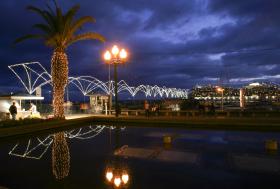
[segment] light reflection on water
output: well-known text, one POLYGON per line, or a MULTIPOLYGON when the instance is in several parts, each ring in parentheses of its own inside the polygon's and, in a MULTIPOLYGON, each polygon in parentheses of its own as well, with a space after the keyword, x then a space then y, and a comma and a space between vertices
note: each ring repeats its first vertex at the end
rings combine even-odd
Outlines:
MULTIPOLYGON (((39 176, 40 180, 29 188, 38 188, 43 180, 52 183, 57 181, 49 181, 47 175, 52 175, 53 179, 63 183, 63 188, 77 188, 78 184, 86 188, 111 188, 114 184, 115 178, 119 179, 120 186, 132 188, 170 188, 176 180, 183 188, 206 188, 211 183, 212 188, 242 188, 246 182, 246 186, 255 187, 265 185, 268 189, 270 185, 279 185, 280 160, 278 150, 272 152, 265 149, 265 143, 269 138, 279 142, 280 134, 274 133, 256 133, 209 131, 193 131, 174 129, 146 128, 123 128, 99 125, 80 128, 48 135, 44 137, 40 136, 22 140, 13 144, 8 151, 11 159, 6 159, 8 165, 1 168, 8 171, 9 178, 4 179, 0 172, 0 182, 11 188, 23 188, 10 181, 19 178, 13 170, 20 164, 26 164, 32 173, 38 171, 37 164, 41 165, 40 169, 46 178, 39 176), (166 143, 164 137, 171 137, 170 143, 166 143), (48 169, 42 164, 49 161, 48 169), (7 168, 11 165, 12 169, 7 168)), ((53 185, 39 188, 61 188, 61 185, 51 184, 53 185)), ((21 175, 27 180, 32 176, 27 170, 26 175, 21 175)))
MULTIPOLYGON (((68 176, 70 169, 70 154, 67 139, 90 140, 102 133, 106 129, 110 130, 115 130, 116 132, 115 151, 119 146, 119 139, 120 131, 125 130, 125 127, 106 126, 102 125, 94 126, 85 127, 68 131, 51 134, 45 137, 40 137, 28 139, 28 141, 26 144, 20 143, 15 144, 11 150, 9 151, 9 155, 18 157, 23 158, 39 160, 43 157, 51 146, 52 162, 52 172, 54 176, 57 180, 62 180, 68 176)), ((119 158, 114 158, 114 161, 111 161, 109 165, 111 170, 114 170, 115 175, 112 176, 115 177, 119 175, 120 179, 119 183, 115 186, 120 187, 122 183, 125 185, 128 183, 129 178, 127 169, 124 169, 124 166, 119 158)), ((116 183, 116 177, 115 180, 116 183)))
MULTIPOLYGON (((28 140, 26 144, 18 143, 14 145, 14 146, 9 153, 9 155, 18 156, 18 157, 34 159, 41 159, 48 149, 51 146, 55 139, 57 134, 52 134, 42 138, 40 137, 29 139, 28 140)), ((110 127, 102 126, 88 126, 90 127, 86 127, 68 131, 63 132, 63 137, 71 139, 87 140, 95 137, 101 133, 105 128, 111 129, 115 129, 115 127, 111 126, 110 127)))

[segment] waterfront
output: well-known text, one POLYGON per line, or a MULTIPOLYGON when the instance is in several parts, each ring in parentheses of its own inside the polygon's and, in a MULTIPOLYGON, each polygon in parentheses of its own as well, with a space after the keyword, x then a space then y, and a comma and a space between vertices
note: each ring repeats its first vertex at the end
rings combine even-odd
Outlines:
POLYGON ((165 129, 136 127, 132 128, 126 127, 121 128, 100 126, 92 126, 65 132, 66 140, 70 155, 66 162, 69 162, 69 170, 59 169, 66 174, 64 179, 58 181, 53 173, 52 163, 53 159, 53 135, 39 136, 42 145, 34 149, 39 144, 36 136, 30 140, 29 147, 31 153, 27 150, 29 138, 6 140, 1 142, 0 162, 6 162, 1 165, 0 186, 11 188, 110 188, 110 185, 106 184, 105 173, 106 167, 117 162, 128 169, 130 177, 128 188, 171 188, 178 184, 183 188, 252 188, 260 187, 273 188, 280 185, 278 181, 280 166, 279 162, 280 157, 277 151, 271 152, 265 151, 265 141, 271 139, 280 140, 280 134, 275 133, 207 131, 193 131, 178 129, 165 129), (163 145, 163 136, 172 136, 172 145, 163 145), (118 149, 123 146, 123 151, 114 154, 115 149, 118 149))

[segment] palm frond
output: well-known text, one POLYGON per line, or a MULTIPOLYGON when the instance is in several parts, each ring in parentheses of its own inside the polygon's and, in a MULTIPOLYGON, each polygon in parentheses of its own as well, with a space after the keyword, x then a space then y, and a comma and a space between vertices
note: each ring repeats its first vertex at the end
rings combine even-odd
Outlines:
POLYGON ((28 5, 27 10, 33 11, 32 12, 36 13, 40 16, 47 21, 46 14, 45 16, 45 11, 41 9, 34 6, 29 6, 28 5))
POLYGON ((92 32, 89 32, 81 34, 75 36, 70 40, 69 41, 67 44, 67 46, 68 46, 76 42, 84 40, 98 40, 102 42, 105 42, 105 37, 100 34, 92 32))
POLYGON ((51 11, 46 11, 38 8, 34 6, 29 6, 28 5, 27 10, 33 11, 32 12, 36 13, 43 18, 46 22, 47 23, 52 27, 54 26, 54 22, 55 22, 54 16, 53 16, 51 11))
POLYGON ((15 44, 19 43, 28 39, 42 39, 45 37, 43 35, 35 34, 28 34, 26 35, 16 39, 14 42, 14 44, 15 44))
POLYGON ((33 27, 39 29, 44 32, 51 35, 52 31, 52 30, 48 25, 42 24, 34 24, 33 27))
POLYGON ((90 22, 94 23, 96 21, 93 17, 89 16, 86 16, 82 17, 74 22, 72 25, 70 30, 69 33, 73 35, 74 33, 84 25, 87 23, 91 23, 90 22))
POLYGON ((65 20, 68 20, 71 21, 69 20, 73 21, 73 18, 77 13, 80 8, 80 6, 78 5, 73 6, 69 11, 68 11, 64 17, 65 17, 65 20))
POLYGON ((85 16, 80 18, 76 20, 74 18, 80 8, 79 4, 69 9, 64 15, 61 8, 56 4, 55 0, 52 1, 55 3, 55 8, 53 9, 49 6, 45 9, 41 9, 34 6, 28 6, 27 9, 37 14, 43 18, 44 22, 33 25, 33 27, 40 30, 39 34, 35 35, 33 34, 24 36, 15 40, 15 43, 18 43, 27 39, 41 38, 47 46, 53 47, 55 49, 60 49, 65 50, 69 45, 78 41, 90 39, 93 40, 98 40, 104 42, 105 38, 101 35, 97 33, 89 32, 76 35, 78 30, 82 28, 86 23, 95 22, 94 18, 90 16, 85 16))

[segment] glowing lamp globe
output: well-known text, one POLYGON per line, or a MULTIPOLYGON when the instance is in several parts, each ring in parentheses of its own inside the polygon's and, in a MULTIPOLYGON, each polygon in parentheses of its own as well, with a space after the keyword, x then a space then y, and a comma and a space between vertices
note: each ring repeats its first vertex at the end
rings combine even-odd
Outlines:
POLYGON ((111 60, 111 53, 108 51, 106 51, 104 55, 104 59, 107 61, 111 60))
POLYGON ((112 171, 108 171, 106 174, 106 178, 110 183, 113 177, 113 172, 112 171))
POLYGON ((112 49, 112 54, 116 57, 119 53, 119 49, 115 44, 112 49))
POLYGON ((126 53, 125 49, 122 49, 120 52, 120 58, 122 59, 126 59, 127 57, 127 51, 126 53))
POLYGON ((118 187, 121 185, 121 178, 120 177, 116 177, 114 180, 114 184, 117 188, 118 187))
POLYGON ((127 184, 129 180, 129 175, 126 173, 122 175, 122 180, 124 184, 127 184))

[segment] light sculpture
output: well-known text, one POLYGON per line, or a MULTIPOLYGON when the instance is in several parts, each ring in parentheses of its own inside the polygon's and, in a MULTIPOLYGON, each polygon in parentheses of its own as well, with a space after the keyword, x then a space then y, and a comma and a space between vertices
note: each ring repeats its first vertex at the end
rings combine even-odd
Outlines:
MULTIPOLYGON (((72 85, 76 87, 84 95, 88 95, 95 91, 100 90, 107 94, 114 94, 116 89, 117 89, 117 93, 127 92, 133 97, 142 92, 146 97, 152 97, 183 98, 188 98, 188 89, 171 88, 163 87, 147 85, 142 84, 136 87, 130 86, 123 80, 119 81, 115 90, 116 83, 113 81, 104 82, 94 77, 90 76, 79 76, 77 77, 69 77, 68 81, 68 85, 72 85)), ((29 94, 33 94, 38 87, 42 87, 46 85, 51 85, 51 76, 42 65, 38 62, 29 62, 31 63, 26 63, 11 65, 9 67, 19 80, 29 94)))

